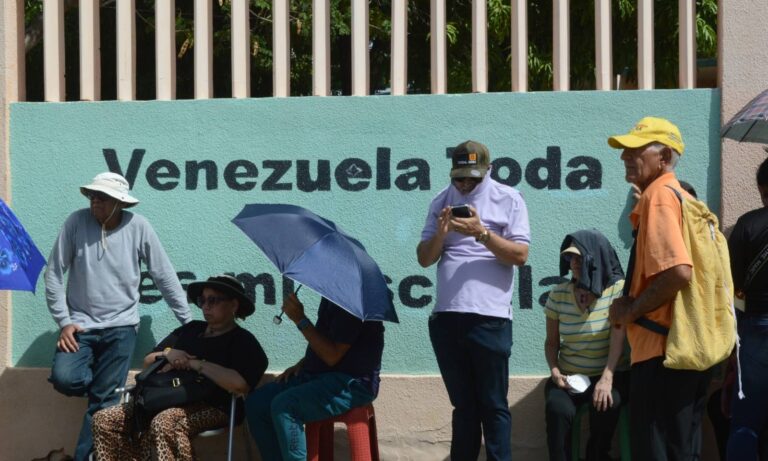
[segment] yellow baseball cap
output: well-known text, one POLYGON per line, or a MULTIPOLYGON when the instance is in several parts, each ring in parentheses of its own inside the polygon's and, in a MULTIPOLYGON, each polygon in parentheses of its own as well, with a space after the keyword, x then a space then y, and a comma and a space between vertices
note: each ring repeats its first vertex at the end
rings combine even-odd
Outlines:
POLYGON ((653 142, 659 142, 675 150, 678 154, 682 155, 684 150, 684 144, 678 127, 666 119, 654 117, 644 117, 625 135, 617 135, 608 138, 608 144, 613 148, 619 149, 628 148, 636 148, 644 146, 653 142))

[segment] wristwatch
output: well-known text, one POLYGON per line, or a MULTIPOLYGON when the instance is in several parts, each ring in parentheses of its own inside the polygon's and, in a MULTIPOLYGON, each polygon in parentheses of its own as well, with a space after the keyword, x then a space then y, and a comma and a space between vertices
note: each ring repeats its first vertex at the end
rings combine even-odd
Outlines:
POLYGON ((490 233, 488 229, 484 229, 483 232, 478 235, 475 239, 475 241, 484 245, 490 240, 490 233))
POLYGON ((296 325, 299 330, 299 331, 303 331, 306 328, 312 325, 312 324, 309 319, 305 317, 306 318, 301 319, 296 325))

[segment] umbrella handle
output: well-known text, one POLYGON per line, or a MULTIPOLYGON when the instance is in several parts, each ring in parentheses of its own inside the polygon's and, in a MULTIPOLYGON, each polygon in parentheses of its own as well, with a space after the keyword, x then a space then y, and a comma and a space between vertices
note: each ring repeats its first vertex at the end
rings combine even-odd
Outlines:
MULTIPOLYGON (((282 322, 282 316, 284 315, 284 311, 281 310, 280 314, 273 317, 273 323, 279 326, 282 322)), ((303 285, 300 284, 295 291, 294 294, 297 294, 303 285)))

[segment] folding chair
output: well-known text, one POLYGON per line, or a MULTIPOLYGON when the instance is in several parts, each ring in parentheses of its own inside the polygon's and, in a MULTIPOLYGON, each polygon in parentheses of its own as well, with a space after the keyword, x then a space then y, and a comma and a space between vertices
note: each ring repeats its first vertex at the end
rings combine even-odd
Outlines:
MULTIPOLYGON (((239 398, 234 394, 231 395, 230 411, 230 415, 228 428, 221 428, 213 429, 201 432, 195 437, 210 437, 219 435, 228 429, 227 460, 228 461, 232 461, 233 453, 233 438, 235 426, 235 418, 236 400, 239 398)), ((251 460, 252 458, 247 439, 246 441, 247 460, 251 460)))
MULTIPOLYGON (((235 424, 235 416, 236 402, 238 398, 235 394, 231 394, 230 413, 228 427, 217 428, 204 431, 196 435, 195 438, 200 437, 204 438, 216 436, 222 434, 228 429, 227 457, 227 461, 232 461, 233 451, 233 439, 235 424)), ((121 393, 120 403, 129 403, 131 395, 130 392, 135 386, 128 386, 115 389, 114 393, 121 393)), ((250 447, 246 441, 247 460, 251 460, 252 459, 250 447)))

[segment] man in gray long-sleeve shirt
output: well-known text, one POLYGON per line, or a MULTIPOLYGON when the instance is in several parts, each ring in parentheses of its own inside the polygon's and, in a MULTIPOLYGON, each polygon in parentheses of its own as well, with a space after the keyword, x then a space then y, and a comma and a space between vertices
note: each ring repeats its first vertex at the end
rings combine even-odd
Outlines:
POLYGON ((45 274, 47 304, 52 315, 61 330, 49 380, 57 391, 69 396, 88 396, 89 403, 75 451, 76 461, 86 460, 92 448, 91 417, 96 411, 116 403, 119 397, 114 393, 115 389, 124 385, 136 339, 139 317, 138 310, 141 275, 141 260, 145 263, 152 278, 179 321, 183 324, 192 320, 185 293, 171 264, 151 225, 142 216, 122 210, 137 204, 138 200, 131 196, 128 183, 120 174, 103 173, 96 176, 91 184, 81 187, 81 193, 90 200, 90 208, 76 211, 67 218, 53 247, 45 274))

